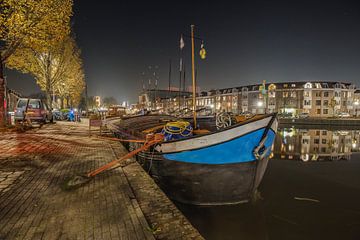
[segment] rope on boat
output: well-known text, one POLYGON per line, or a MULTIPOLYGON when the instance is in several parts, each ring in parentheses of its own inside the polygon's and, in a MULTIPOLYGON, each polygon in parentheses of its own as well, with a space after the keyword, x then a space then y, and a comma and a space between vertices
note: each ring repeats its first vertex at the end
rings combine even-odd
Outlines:
POLYGON ((186 121, 177 121, 173 122, 168 122, 163 128, 162 132, 160 132, 164 135, 165 141, 166 141, 174 139, 177 139, 190 136, 193 134, 193 128, 192 128, 190 123, 186 121))

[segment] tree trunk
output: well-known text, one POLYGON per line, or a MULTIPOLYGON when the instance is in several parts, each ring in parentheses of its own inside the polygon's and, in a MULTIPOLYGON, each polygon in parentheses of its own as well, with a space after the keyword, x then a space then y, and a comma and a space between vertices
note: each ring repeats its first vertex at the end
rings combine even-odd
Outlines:
POLYGON ((64 109, 64 98, 62 97, 60 98, 61 102, 61 109, 64 109))
POLYGON ((1 53, 0 55, 0 127, 4 126, 5 124, 5 114, 6 110, 4 104, 5 106, 5 87, 4 72, 3 74, 4 69, 2 59, 1 53))
POLYGON ((48 107, 52 107, 52 103, 51 90, 51 85, 50 80, 47 76, 46 83, 46 88, 45 90, 46 100, 48 107))

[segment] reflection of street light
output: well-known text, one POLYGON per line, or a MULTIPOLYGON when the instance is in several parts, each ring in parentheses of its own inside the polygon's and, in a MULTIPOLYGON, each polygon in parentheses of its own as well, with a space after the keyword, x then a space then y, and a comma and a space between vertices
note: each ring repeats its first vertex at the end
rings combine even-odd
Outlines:
POLYGON ((262 101, 258 101, 257 104, 258 107, 262 107, 263 106, 263 102, 262 101))

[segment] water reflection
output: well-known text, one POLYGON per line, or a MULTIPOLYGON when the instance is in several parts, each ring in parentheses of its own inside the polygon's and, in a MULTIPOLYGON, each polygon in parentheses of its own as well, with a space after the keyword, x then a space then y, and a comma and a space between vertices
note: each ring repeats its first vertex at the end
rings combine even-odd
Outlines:
POLYGON ((352 152, 360 152, 360 130, 346 130, 312 129, 289 127, 287 128, 280 128, 278 131, 278 135, 276 139, 273 153, 275 159, 300 160, 305 162, 310 161, 323 161, 346 160, 350 159, 352 152))
POLYGON ((359 205, 360 197, 360 155, 354 152, 360 152, 360 130, 335 128, 334 127, 314 128, 299 127, 295 128, 290 126, 279 129, 273 152, 273 158, 269 163, 268 168, 259 189, 261 193, 261 199, 253 203, 225 206, 208 206, 204 207, 175 203, 179 208, 207 240, 234 240, 238 239, 263 240, 282 240, 325 239, 329 240, 346 239, 360 239, 360 209, 359 205), (308 201, 312 198, 316 201, 308 201))

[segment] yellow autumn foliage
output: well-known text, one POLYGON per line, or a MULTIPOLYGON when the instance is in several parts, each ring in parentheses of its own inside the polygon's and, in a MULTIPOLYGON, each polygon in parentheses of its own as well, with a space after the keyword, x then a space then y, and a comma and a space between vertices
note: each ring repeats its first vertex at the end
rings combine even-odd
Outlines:
POLYGON ((19 48, 7 59, 7 66, 9 67, 31 75, 35 78, 37 83, 47 96, 48 104, 52 105, 51 101, 52 101, 51 95, 54 94, 61 97, 70 97, 77 101, 79 100, 84 86, 84 76, 82 66, 82 61, 80 55, 80 51, 76 45, 75 40, 71 37, 67 37, 61 42, 40 52, 34 49, 28 48, 19 48))

